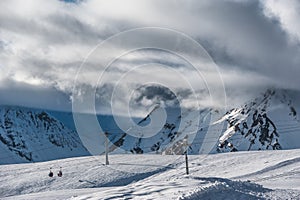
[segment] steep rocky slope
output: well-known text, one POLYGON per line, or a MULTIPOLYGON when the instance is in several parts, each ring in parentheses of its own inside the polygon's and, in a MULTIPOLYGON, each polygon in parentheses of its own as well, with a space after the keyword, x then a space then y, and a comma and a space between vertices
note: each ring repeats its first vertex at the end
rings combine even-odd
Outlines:
POLYGON ((81 142, 76 132, 68 128, 62 123, 44 111, 39 110, 14 107, 6 107, 2 106, 0 109, 0 146, 1 156, 0 163, 31 162, 41 161, 61 158, 88 155, 89 154, 81 142))

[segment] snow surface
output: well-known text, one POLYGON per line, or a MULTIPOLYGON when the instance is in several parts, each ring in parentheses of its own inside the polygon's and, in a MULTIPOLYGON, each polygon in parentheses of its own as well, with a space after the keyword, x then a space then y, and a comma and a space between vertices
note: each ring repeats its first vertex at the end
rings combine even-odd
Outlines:
POLYGON ((237 199, 300 199, 300 149, 294 150, 247 152, 240 152, 206 155, 193 155, 189 156, 190 175, 185 175, 185 167, 184 156, 168 155, 113 155, 109 156, 110 166, 104 166, 105 156, 92 156, 27 164, 0 165, 0 199, 113 199, 237 199), (55 174, 53 178, 48 177, 49 167, 52 167, 55 174), (63 170, 63 178, 55 175, 61 166, 63 170))

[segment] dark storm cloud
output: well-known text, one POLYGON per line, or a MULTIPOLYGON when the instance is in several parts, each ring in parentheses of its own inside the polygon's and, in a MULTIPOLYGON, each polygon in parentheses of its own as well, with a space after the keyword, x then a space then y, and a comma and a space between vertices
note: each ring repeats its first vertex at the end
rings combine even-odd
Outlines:
MULTIPOLYGON (((287 67, 293 71, 293 74, 299 74, 299 69, 295 67, 299 65, 299 57, 300 53, 298 45, 289 43, 289 36, 282 28, 277 20, 270 19, 263 15, 263 9, 261 5, 258 1, 249 1, 245 3, 229 2, 225 2, 219 3, 211 3, 207 5, 207 9, 198 8, 198 10, 213 27, 208 27, 210 35, 204 35, 197 40, 203 44, 218 64, 224 69, 229 68, 247 73, 249 71, 256 72, 257 74, 272 78, 276 78, 284 82, 292 77, 297 85, 300 83, 296 80, 296 76, 292 75, 285 69, 287 67)), ((197 9, 196 5, 193 10, 197 9)))
MULTIPOLYGON (((145 86, 139 87, 139 88, 135 90, 132 101, 139 105, 143 105, 143 101, 146 100, 153 101, 153 104, 159 104, 164 102, 168 106, 172 106, 176 105, 178 106, 182 99, 188 99, 194 93, 189 89, 185 89, 179 88, 175 91, 171 91, 169 88, 159 85, 147 85, 145 86)), ((203 91, 199 91, 200 94, 207 96, 207 92, 203 91)))
POLYGON ((167 88, 160 86, 156 86, 150 85, 152 86, 148 86, 142 87, 137 89, 137 93, 139 93, 139 94, 135 100, 137 102, 139 102, 144 98, 150 99, 148 100, 155 99, 165 101, 167 101, 176 99, 176 95, 171 91, 167 88))

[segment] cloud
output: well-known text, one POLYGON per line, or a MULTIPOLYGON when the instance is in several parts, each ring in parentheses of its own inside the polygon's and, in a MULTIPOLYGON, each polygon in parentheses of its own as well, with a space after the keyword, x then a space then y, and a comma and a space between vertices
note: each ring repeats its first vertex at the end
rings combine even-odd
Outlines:
POLYGON ((299 43, 300 41, 300 20, 299 22, 300 14, 300 2, 297 0, 278 1, 279 0, 265 0, 267 1, 262 1, 262 2, 264 6, 264 12, 267 17, 272 18, 275 20, 278 20, 283 30, 287 32, 289 35, 292 41, 295 42, 299 43))
POLYGON ((63 92, 59 91, 55 88, 50 86, 44 86, 28 84, 23 82, 19 82, 9 79, 2 79, 0 82, 0 105, 9 105, 27 107, 32 108, 47 109, 52 110, 67 111, 71 111, 71 101, 69 95, 63 92))
MULTIPOLYGON (((169 28, 189 35, 205 48, 219 67, 219 71, 224 81, 228 98, 237 104, 256 95, 257 91, 272 87, 295 90, 299 90, 300 80, 298 76, 300 72, 300 45, 299 2, 295 0, 289 0, 289 3, 273 0, 261 1, 257 0, 251 1, 228 0, 216 2, 207 0, 203 1, 190 0, 183 2, 170 0, 166 1, 152 0, 141 1, 135 0, 123 1, 117 0, 109 1, 99 0, 70 1, 4 0, 0 2, 0 91, 3 95, 11 91, 10 95, 2 98, 2 103, 20 105, 46 107, 52 109, 64 109, 62 105, 71 110, 69 99, 74 97, 72 92, 77 71, 86 57, 97 45, 113 35, 129 29, 147 26, 169 28), (27 101, 12 95, 13 91, 22 94, 27 101), (35 100, 40 95, 44 102, 39 104, 35 100), (52 94, 52 98, 46 99, 47 94, 52 94), (243 97, 240 101, 235 96, 243 97), (57 104, 58 100, 65 103, 57 104)), ((171 86, 177 88, 175 92, 178 98, 184 106, 195 105, 192 89, 184 86, 182 76, 186 77, 195 86, 193 90, 201 96, 200 102, 202 106, 211 106, 211 104, 218 104, 217 100, 209 102, 208 98, 202 97, 208 94, 204 79, 199 79, 192 66, 180 57, 164 50, 144 49, 123 55, 115 61, 107 71, 103 84, 96 89, 97 108, 100 113, 109 113, 111 96, 118 81, 127 73, 132 73, 121 87, 119 108, 120 113, 124 113, 124 95, 130 96, 135 89, 138 95, 139 104, 148 105, 151 98, 169 101, 163 97, 169 93, 153 86, 142 87, 145 81, 149 81, 151 77, 157 80, 163 80, 171 86), (176 70, 182 77, 172 75, 170 69, 176 70), (131 70, 135 67, 142 70, 131 70), (147 68, 141 65, 153 66, 147 68)), ((85 69, 81 79, 77 79, 77 89, 93 91, 95 86, 92 80, 98 79, 106 66, 99 66, 98 61, 103 57, 99 55, 85 63, 85 69)), ((207 67, 202 69, 209 72, 205 78, 211 80, 218 78, 218 74, 207 67)), ((114 48, 125 48, 126 41, 114 48)), ((147 37, 148 42, 156 39, 147 37)), ((180 45, 179 49, 189 48, 180 45)), ((77 94, 85 94, 78 90, 77 94)), ((107 54, 114 53, 107 50, 107 54)), ((140 38, 135 38, 138 43, 140 38)))
POLYGON ((172 102, 170 103, 175 103, 176 101, 176 95, 171 91, 167 88, 157 85, 151 85, 147 86, 143 86, 139 88, 136 90, 133 98, 134 100, 134 104, 139 104, 144 105, 146 104, 142 102, 144 101, 149 101, 150 103, 150 105, 158 104, 172 102))

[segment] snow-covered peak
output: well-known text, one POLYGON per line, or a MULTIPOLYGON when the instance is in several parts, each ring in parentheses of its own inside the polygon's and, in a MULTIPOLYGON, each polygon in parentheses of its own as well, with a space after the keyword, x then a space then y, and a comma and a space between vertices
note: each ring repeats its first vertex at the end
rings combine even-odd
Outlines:
POLYGON ((89 155, 87 151, 82 144, 76 132, 71 130, 59 121, 46 112, 41 110, 29 109, 14 107, 1 106, 0 109, 0 149, 2 157, 0 163, 33 162, 76 156, 89 155))
POLYGON ((300 145, 295 142, 299 140, 300 123, 297 113, 297 107, 294 106, 293 101, 289 96, 288 92, 272 90, 268 90, 262 95, 238 108, 230 109, 218 122, 224 121, 227 123, 227 127, 219 139, 220 144, 219 145, 218 151, 253 150, 284 149, 299 148, 300 145))

